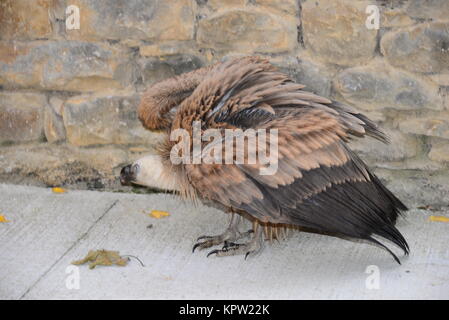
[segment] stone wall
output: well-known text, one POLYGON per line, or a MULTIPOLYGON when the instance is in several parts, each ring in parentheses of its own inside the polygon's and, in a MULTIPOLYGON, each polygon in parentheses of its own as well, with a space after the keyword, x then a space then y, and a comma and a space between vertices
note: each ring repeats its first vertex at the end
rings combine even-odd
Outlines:
POLYGON ((0 6, 0 181, 58 185, 83 183, 92 188, 117 188, 115 179, 122 165, 151 150, 158 137, 142 128, 135 115, 141 92, 152 83, 235 55, 256 54, 269 58, 276 65, 313 91, 359 108, 378 123, 390 135, 392 143, 387 146, 367 138, 351 144, 392 188, 411 198, 424 199, 432 203, 442 203, 449 188, 449 0, 443 0, 200 0, 138 0, 118 1, 96 0, 1 0, 0 6), (70 30, 66 28, 66 7, 76 5, 80 10, 80 29, 70 30), (380 11, 380 29, 367 28, 367 5, 375 5, 380 11))

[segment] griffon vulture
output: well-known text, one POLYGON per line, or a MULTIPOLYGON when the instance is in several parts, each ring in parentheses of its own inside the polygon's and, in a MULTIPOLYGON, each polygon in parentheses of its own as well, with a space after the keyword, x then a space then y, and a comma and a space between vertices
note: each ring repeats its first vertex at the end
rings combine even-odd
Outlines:
MULTIPOLYGON (((358 111, 305 90, 303 85, 296 83, 264 59, 255 56, 234 59, 180 75, 153 85, 143 95, 138 111, 139 118, 146 129, 165 132, 164 142, 159 145, 157 155, 147 156, 123 168, 121 174, 122 184, 133 183, 177 192, 187 199, 196 199, 230 213, 230 225, 222 235, 199 237, 194 247, 202 249, 217 245, 224 244, 223 248, 211 251, 209 255, 225 256, 239 254, 248 254, 259 251, 265 238, 280 239, 286 228, 313 230, 321 233, 366 240, 384 248, 400 263, 395 254, 375 237, 382 237, 397 245, 408 255, 409 249, 407 242, 394 225, 401 211, 407 210, 406 206, 388 190, 357 155, 349 149, 347 143, 354 137, 370 136, 386 143, 387 138, 372 121, 358 111), (213 129, 220 134, 212 139, 199 140, 203 149, 212 143, 225 142, 226 130, 253 130, 253 135, 259 137, 262 131, 276 130, 277 136, 264 147, 266 152, 275 142, 278 146, 275 153, 277 170, 270 174, 262 174, 260 170, 267 166, 258 159, 253 163, 237 162, 233 155, 230 162, 213 163, 186 161, 174 163, 171 156, 180 139, 170 139, 171 134, 177 130, 184 130, 187 134, 189 152, 193 147, 194 123, 200 123, 200 133, 213 129), (239 231, 238 224, 242 216, 252 221, 253 229, 246 232, 239 231), (241 240, 246 237, 251 237, 247 243, 241 240)), ((250 147, 248 138, 243 145, 231 140, 231 151, 238 152, 250 147)), ((244 161, 249 159, 249 153, 245 153, 244 161)))

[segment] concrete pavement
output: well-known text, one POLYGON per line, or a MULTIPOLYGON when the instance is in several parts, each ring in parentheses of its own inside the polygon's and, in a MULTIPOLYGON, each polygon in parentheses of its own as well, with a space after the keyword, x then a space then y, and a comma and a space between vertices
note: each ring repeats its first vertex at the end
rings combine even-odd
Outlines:
POLYGON ((208 251, 190 252, 195 240, 199 235, 220 233, 226 227, 227 217, 217 210, 202 206, 197 208, 171 195, 157 194, 146 195, 88 191, 70 191, 56 195, 51 189, 3 184, 0 188, 0 211, 10 222, 0 224, 0 299, 247 299, 449 299, 449 222, 429 221, 429 215, 449 217, 449 209, 434 212, 412 208, 405 219, 399 221, 398 227, 409 242, 411 254, 400 266, 384 251, 374 246, 310 233, 296 233, 286 241, 266 245, 265 250, 258 255, 245 261, 242 256, 219 258, 205 258, 208 251), (135 255, 145 264, 143 268, 135 258, 126 266, 98 267, 91 271, 87 265, 72 267, 71 262, 84 257, 88 251, 97 249, 118 250, 123 255, 135 255), (154 209, 169 211, 170 217, 155 219, 145 214, 154 209))

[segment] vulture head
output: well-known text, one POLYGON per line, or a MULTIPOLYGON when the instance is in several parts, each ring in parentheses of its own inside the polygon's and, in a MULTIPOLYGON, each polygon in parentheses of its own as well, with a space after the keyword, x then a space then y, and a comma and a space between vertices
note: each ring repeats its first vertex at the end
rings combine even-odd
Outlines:
POLYGON ((177 191, 180 189, 176 184, 175 176, 165 169, 160 156, 158 155, 148 155, 122 168, 120 175, 120 181, 122 185, 130 185, 134 184, 167 191, 177 191))
POLYGON ((240 254, 247 255, 260 251, 267 239, 283 239, 288 229, 313 230, 324 235, 333 235, 365 240, 383 248, 400 264, 398 257, 382 240, 387 241, 397 246, 407 255, 410 251, 407 242, 395 226, 396 220, 406 207, 370 170, 367 165, 348 147, 349 140, 368 136, 387 143, 388 139, 376 124, 355 109, 305 90, 305 86, 295 82, 264 59, 257 57, 245 57, 234 59, 190 72, 153 85, 145 93, 138 108, 139 118, 145 128, 162 132, 164 137, 155 154, 140 159, 122 169, 120 179, 123 184, 132 183, 164 190, 173 190, 187 200, 199 200, 229 213, 230 219, 228 228, 221 235, 200 237, 192 250, 224 245, 219 249, 212 250, 208 255, 225 256, 240 254), (265 164, 259 154, 252 163, 247 156, 240 158, 233 156, 256 146, 259 153, 263 140, 237 142, 226 138, 227 132, 247 132, 251 129, 254 137, 260 139, 266 132, 277 131, 276 139, 267 141, 267 146, 276 146, 277 169, 268 175, 260 173, 265 164), (186 131, 187 148, 181 150, 187 154, 195 149, 195 126, 198 122, 200 136, 213 132, 213 139, 200 139, 199 148, 204 151, 213 149, 214 156, 232 151, 229 161, 207 162, 201 152, 199 161, 192 160, 177 162, 172 159, 173 150, 179 151, 179 140, 173 139, 174 132, 186 131), (242 231, 239 227, 241 216, 252 221, 252 230, 242 231))

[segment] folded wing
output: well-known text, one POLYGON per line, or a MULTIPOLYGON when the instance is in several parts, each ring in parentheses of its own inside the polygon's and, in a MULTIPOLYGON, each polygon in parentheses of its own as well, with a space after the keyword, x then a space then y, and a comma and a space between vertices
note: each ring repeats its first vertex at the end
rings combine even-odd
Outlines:
MULTIPOLYGON (((273 143, 277 144, 277 171, 270 175, 263 175, 260 170, 267 166, 258 159, 255 163, 238 163, 235 158, 232 164, 184 164, 184 171, 196 192, 203 197, 246 212, 262 222, 285 223, 372 241, 384 247, 398 260, 390 250, 373 237, 377 235, 392 241, 408 253, 408 245, 394 225, 399 213, 406 208, 379 180, 347 146, 346 142, 353 137, 371 136, 386 142, 384 134, 378 130, 376 125, 360 113, 350 108, 303 90, 304 86, 294 83, 285 75, 279 72, 265 60, 256 58, 247 58, 227 62, 214 67, 188 98, 183 101, 173 121, 172 129, 183 128, 191 132, 193 121, 201 121, 202 131, 213 128, 220 131, 222 140, 226 140, 225 129, 254 129, 254 136, 258 137, 263 132, 277 132, 277 139, 267 142, 265 146, 258 145, 259 152, 267 152, 273 143)), ((244 153, 247 160, 248 142, 241 144, 234 141, 232 145, 233 154, 244 153)), ((209 142, 203 142, 203 147, 207 147, 209 142)))

